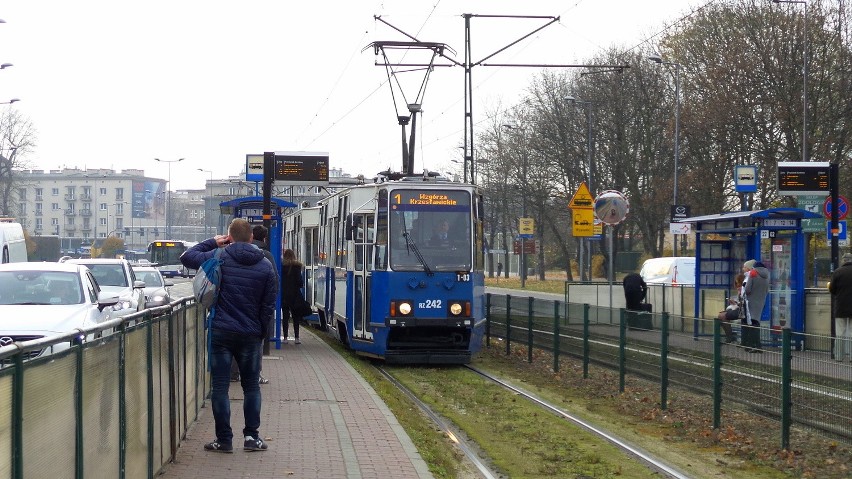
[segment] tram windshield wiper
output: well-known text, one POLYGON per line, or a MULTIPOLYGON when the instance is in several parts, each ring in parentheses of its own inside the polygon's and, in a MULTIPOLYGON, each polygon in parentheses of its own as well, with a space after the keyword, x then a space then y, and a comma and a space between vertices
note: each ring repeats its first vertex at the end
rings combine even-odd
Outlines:
POLYGON ((432 272, 425 259, 422 255, 413 239, 410 237, 410 233, 405 229, 402 234, 406 241, 406 247, 408 252, 413 251, 416 257, 423 267, 425 272, 428 276, 432 276, 434 273, 432 272))

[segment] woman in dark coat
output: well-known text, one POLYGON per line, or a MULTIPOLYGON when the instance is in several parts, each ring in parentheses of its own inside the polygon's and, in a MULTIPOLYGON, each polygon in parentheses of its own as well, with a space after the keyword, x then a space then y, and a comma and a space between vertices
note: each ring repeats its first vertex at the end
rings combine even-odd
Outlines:
POLYGON ((295 340, 295 344, 301 344, 299 337, 299 322, 301 317, 294 313, 298 305, 304 302, 304 297, 301 290, 302 286, 302 275, 304 268, 303 264, 297 260, 293 249, 287 249, 283 252, 282 271, 282 301, 283 331, 284 342, 286 342, 289 334, 289 320, 291 316, 293 320, 293 327, 295 340))

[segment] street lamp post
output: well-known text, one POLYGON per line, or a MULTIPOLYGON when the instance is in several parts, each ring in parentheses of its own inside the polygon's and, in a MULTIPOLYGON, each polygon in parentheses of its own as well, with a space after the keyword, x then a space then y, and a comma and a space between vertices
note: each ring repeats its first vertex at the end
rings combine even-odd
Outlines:
MULTIPOLYGON (((570 103, 578 105, 586 108, 587 134, 587 158, 588 174, 588 188, 592 197, 594 197, 594 170, 595 172, 594 158, 592 152, 593 141, 592 132, 592 102, 579 100, 572 96, 568 96, 564 99, 570 103)), ((580 237, 580 260, 578 266, 580 273, 580 280, 584 281, 585 268, 584 263, 584 252, 585 238, 580 237)), ((588 263, 589 269, 589 280, 591 280, 591 244, 589 244, 589 259, 588 263)))
MULTIPOLYGON (((526 238, 520 236, 520 227, 519 229, 520 255, 520 269, 519 273, 521 285, 522 288, 525 288, 525 284, 527 273, 525 248, 526 250, 526 238)), ((523 155, 522 172, 522 178, 525 183, 527 179, 528 159, 525 151, 523 155)), ((522 201, 522 217, 527 218, 527 198, 526 191, 521 191, 522 201)), ((510 130, 519 129, 512 124, 502 124, 503 127, 510 130)))
POLYGON ((168 180, 167 185, 166 210, 166 233, 167 239, 172 239, 171 235, 172 211, 171 205, 170 182, 170 176, 171 164, 179 162, 184 160, 186 158, 180 158, 176 160, 162 160, 158 158, 153 159, 158 162, 166 163, 168 166, 168 180))
MULTIPOLYGON (((678 175, 679 153, 679 125, 680 105, 679 82, 681 63, 664 61, 659 54, 652 54, 647 58, 653 62, 662 65, 674 66, 675 70, 675 121, 674 144, 674 161, 673 194, 673 205, 677 205, 678 189, 678 175)), ((677 240, 673 238, 673 254, 677 257, 677 240)))
POLYGON ((204 201, 204 226, 205 238, 209 237, 208 230, 209 223, 208 214, 208 207, 207 203, 209 200, 212 204, 212 190, 213 172, 209 170, 205 170, 201 168, 198 168, 198 171, 207 173, 210 175, 208 184, 209 194, 208 199, 204 201))
POLYGON ((803 116, 802 139, 802 161, 808 161, 807 148, 808 138, 807 134, 808 116, 808 90, 807 86, 809 73, 808 72, 808 54, 807 15, 807 0, 772 0, 777 4, 783 3, 796 4, 803 4, 803 116))

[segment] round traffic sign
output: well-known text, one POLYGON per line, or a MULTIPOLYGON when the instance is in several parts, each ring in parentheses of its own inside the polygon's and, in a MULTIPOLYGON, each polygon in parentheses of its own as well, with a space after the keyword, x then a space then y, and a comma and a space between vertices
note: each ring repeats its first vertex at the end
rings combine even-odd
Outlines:
MULTIPOLYGON (((846 218, 848 214, 849 210, 849 203, 847 199, 842 195, 838 195, 838 206, 837 219, 842 220, 846 218)), ((832 209, 832 197, 828 196, 825 201, 823 210, 824 214, 827 219, 831 219, 832 209)))

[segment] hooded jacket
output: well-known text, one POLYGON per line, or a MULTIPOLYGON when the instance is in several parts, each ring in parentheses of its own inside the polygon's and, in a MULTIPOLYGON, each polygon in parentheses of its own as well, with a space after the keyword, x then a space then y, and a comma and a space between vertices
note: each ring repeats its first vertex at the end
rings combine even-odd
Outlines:
POLYGON ((769 290, 769 270, 761 263, 757 262, 752 269, 745 274, 745 280, 744 287, 746 310, 746 320, 759 323, 769 290))
MULTIPOLYGON (((852 317, 852 261, 848 262, 844 261, 843 265, 835 270, 832 275, 828 288, 830 293, 834 296, 835 302, 835 317, 844 318, 852 317)), ((844 255, 844 260, 847 259, 844 255)))
MULTIPOLYGON (((260 339, 269 336, 266 327, 274 316, 275 302, 278 291, 277 275, 272 264, 265 257, 263 251, 251 243, 235 242, 225 247, 220 257, 223 261, 221 268, 222 278, 211 328, 243 335, 255 336, 260 339)), ((214 256, 217 247, 215 239, 211 238, 195 245, 181 256, 181 262, 189 268, 198 269, 204 261, 214 256)))

